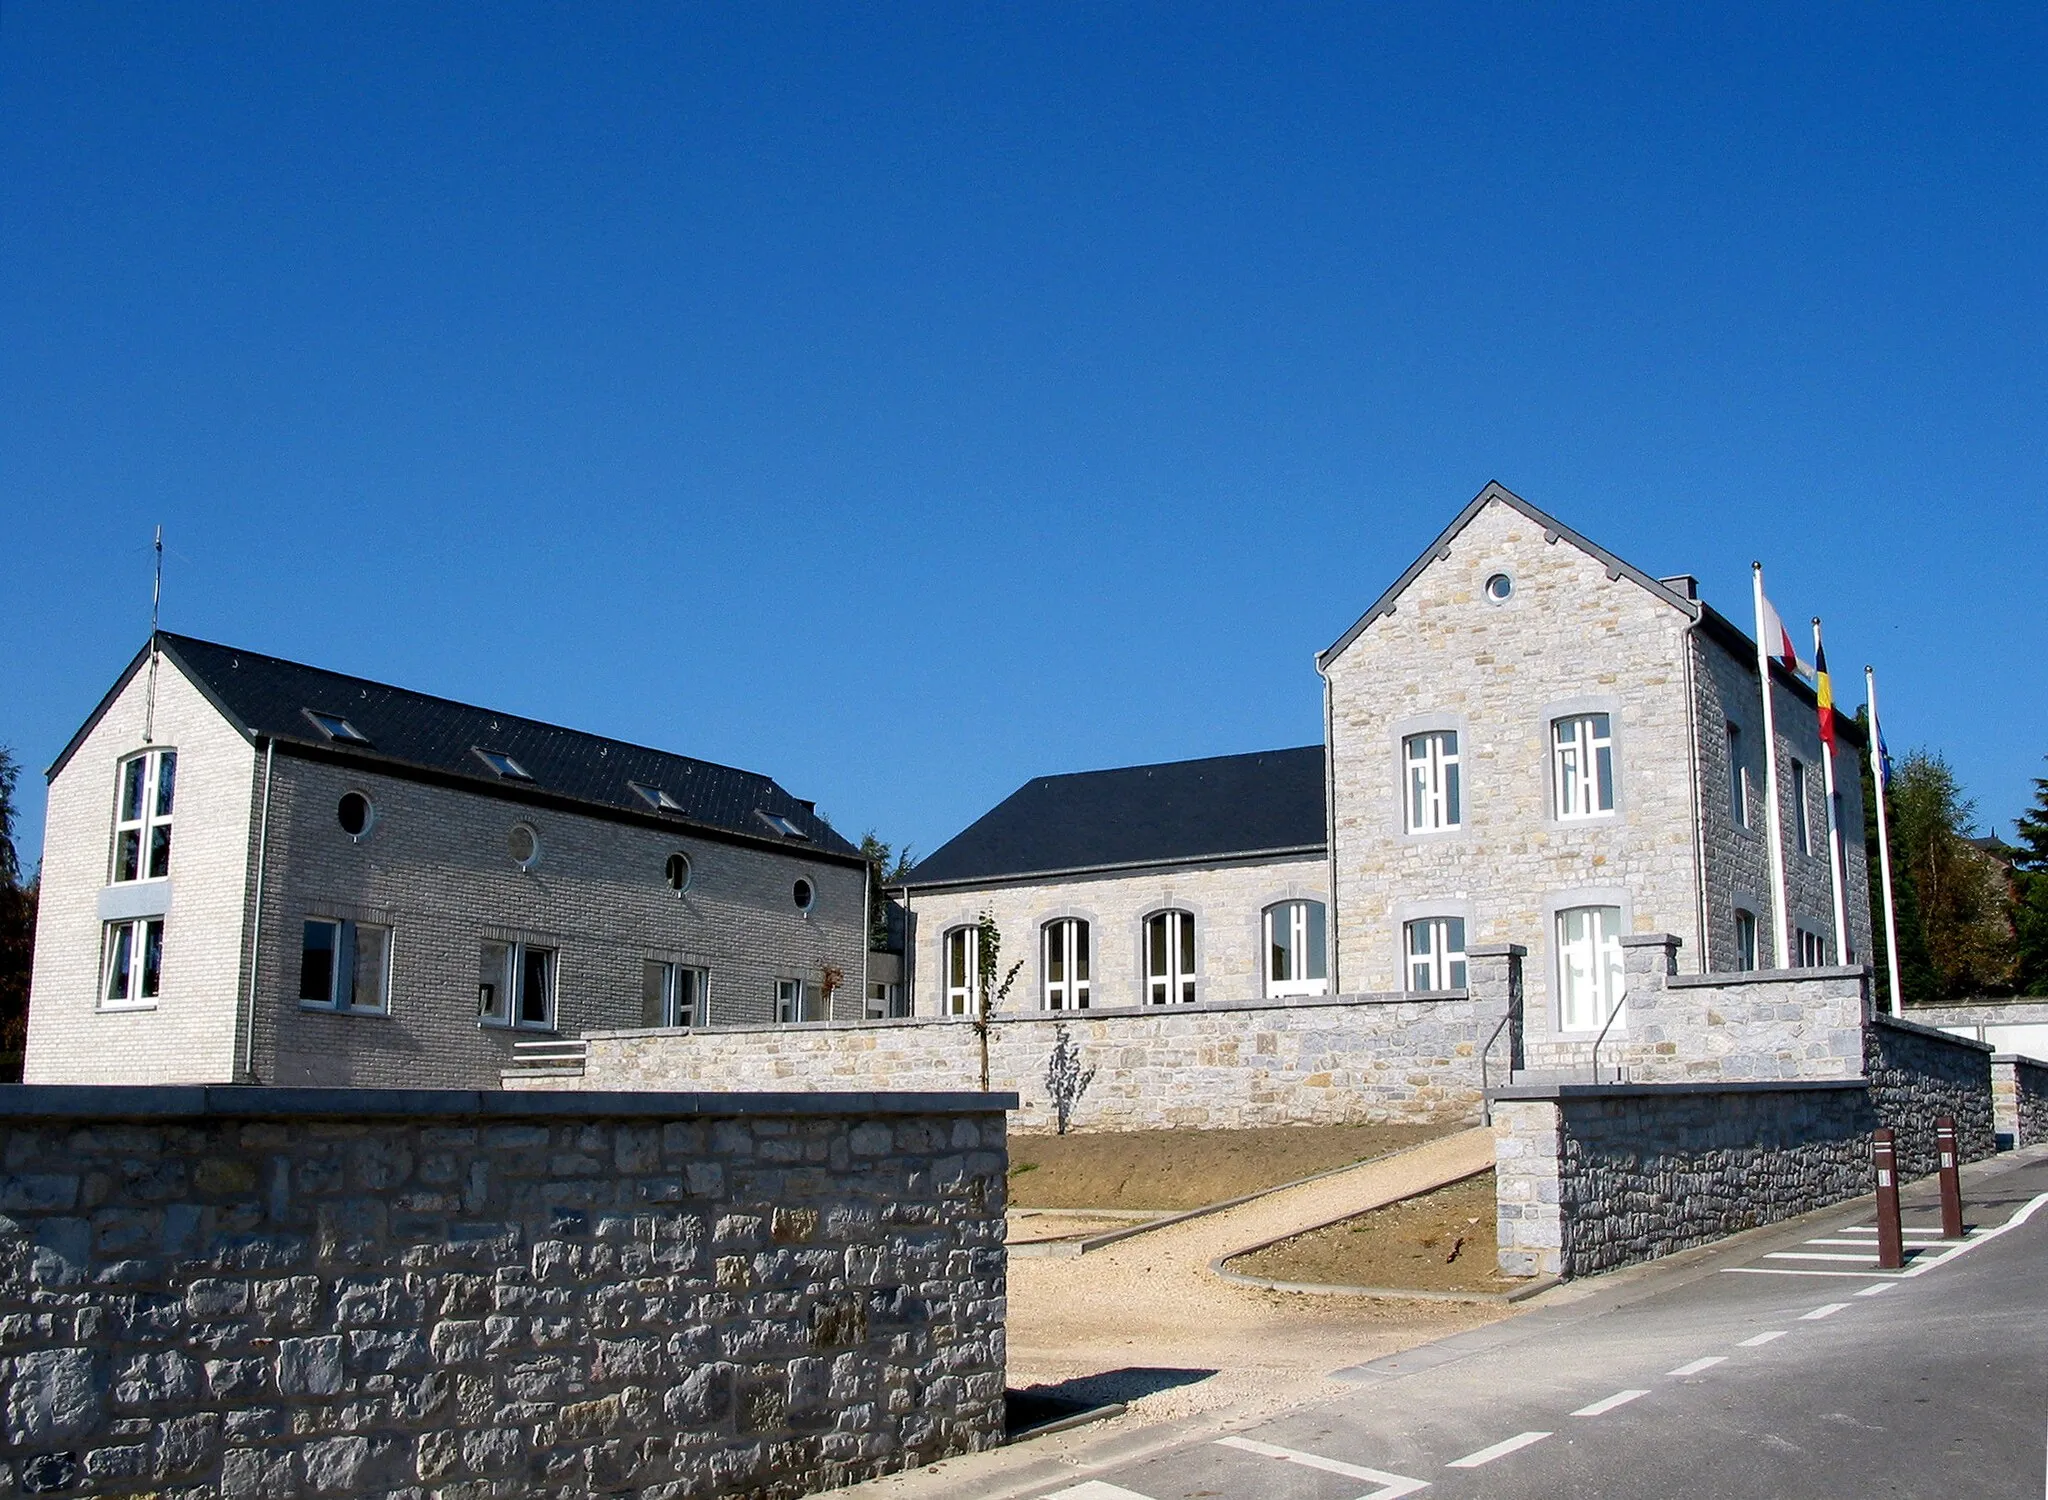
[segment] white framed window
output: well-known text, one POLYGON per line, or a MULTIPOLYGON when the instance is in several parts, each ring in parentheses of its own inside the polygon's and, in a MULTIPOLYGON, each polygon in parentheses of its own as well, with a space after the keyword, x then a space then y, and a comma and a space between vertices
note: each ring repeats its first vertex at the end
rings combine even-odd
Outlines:
POLYGON ((105 924, 103 938, 103 978, 100 992, 102 1009, 154 1008, 161 991, 165 919, 159 916, 105 924))
POLYGON ((1313 996, 1325 994, 1328 985, 1326 952, 1327 918, 1324 903, 1311 900, 1292 900, 1269 906, 1263 914, 1265 961, 1265 992, 1268 997, 1313 996))
POLYGON ((1461 785, 1458 736, 1457 731, 1436 731, 1407 736, 1403 742, 1406 826, 1408 833, 1429 832, 1460 828, 1462 822, 1461 785))
POLYGON ((788 1024, 825 1017, 814 1017, 807 1013, 810 1003, 808 986, 802 978, 778 978, 775 982, 777 1024, 788 1024))
POLYGON ((1756 913, 1738 907, 1734 912, 1736 943, 1736 970, 1747 972, 1758 969, 1758 925, 1756 913))
POLYGON ((658 1026, 688 1028, 708 1024, 708 970, 675 962, 648 960, 643 962, 642 1015, 658 1026))
POLYGON ((1464 918, 1457 916, 1439 916, 1408 921, 1404 926, 1407 988, 1412 992, 1460 989, 1467 987, 1466 926, 1464 918))
POLYGON ((177 751, 168 749, 148 751, 122 761, 119 772, 112 881, 118 883, 164 878, 169 875, 173 808, 176 787, 177 751))
POLYGON ((1589 1031, 1601 1028, 1623 1001, 1625 990, 1620 908, 1613 906, 1590 906, 1562 909, 1556 919, 1561 1030, 1589 1031))
POLYGON ((1827 942, 1821 934, 1802 926, 1795 926, 1795 961, 1797 966, 1807 968, 1827 966, 1827 942))
POLYGON ((865 1011, 866 1019, 891 1019, 902 1018, 906 1013, 903 1007, 902 985, 892 982, 872 981, 868 984, 865 1011))
POLYGON ((1615 779, 1610 714, 1592 713, 1558 718, 1552 722, 1552 765, 1556 816, 1561 820, 1591 818, 1615 811, 1615 779))
POLYGON ((302 1006, 384 1014, 389 1010, 392 936, 390 927, 342 919, 311 917, 303 921, 299 997, 302 1006))
POLYGON ((1177 909, 1153 914, 1145 923, 1146 1001, 1151 1004, 1192 1003, 1196 1000, 1195 945, 1195 921, 1192 913, 1177 909))
POLYGON ((688 891, 693 873, 691 862, 685 854, 677 852, 669 855, 664 863, 664 882, 679 897, 688 891))
POLYGON ((1749 787, 1749 774, 1743 758, 1743 743, 1740 728, 1730 721, 1726 726, 1726 738, 1730 783, 1731 813, 1735 825, 1744 829, 1751 827, 1749 787))
POLYGON ((1046 923, 1042 929, 1043 987, 1043 1006, 1049 1010, 1089 1008, 1091 987, 1090 924, 1079 918, 1065 918, 1046 923))
POLYGON ((1794 828, 1795 847, 1801 854, 1810 855, 1815 853, 1810 814, 1809 774, 1806 762, 1793 757, 1790 761, 1790 790, 1794 828))
POLYGON ((944 1015, 966 1015, 974 1013, 979 961, 979 932, 976 926, 961 926, 948 930, 943 939, 944 1015))
POLYGON ((557 966, 557 950, 525 943, 486 940, 481 943, 478 988, 478 1015, 482 1024, 552 1031, 555 1025, 557 966))

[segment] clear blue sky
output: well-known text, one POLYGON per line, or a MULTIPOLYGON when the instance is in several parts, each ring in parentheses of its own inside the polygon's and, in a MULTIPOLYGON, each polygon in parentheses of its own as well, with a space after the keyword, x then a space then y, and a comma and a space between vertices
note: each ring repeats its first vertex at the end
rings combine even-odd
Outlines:
POLYGON ((1322 727, 1313 660, 1485 481, 1495 477, 1653 573, 1695 572, 1723 611, 1746 620, 1749 559, 1761 556, 1788 619, 1823 612, 1844 700, 1877 663, 1892 747, 1939 746, 2001 829, 2043 772, 2048 449, 2048 12, 2040 8, 1366 6, 106 6, 8 1, 0 22, 0 731, 25 764, 26 856, 40 848, 41 772, 146 634, 151 525, 167 527, 167 627, 768 772, 838 822, 929 851, 1033 773, 1315 742, 1322 727))

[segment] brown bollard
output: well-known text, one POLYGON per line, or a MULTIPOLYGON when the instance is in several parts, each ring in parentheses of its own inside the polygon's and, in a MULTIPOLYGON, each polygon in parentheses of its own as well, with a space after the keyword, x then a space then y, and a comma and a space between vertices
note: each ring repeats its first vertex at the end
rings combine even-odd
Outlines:
POLYGON ((1881 1127, 1875 1132, 1873 1148, 1877 1201, 1878 1269, 1899 1270, 1904 1266, 1899 1194, 1893 1130, 1881 1127))
POLYGON ((1940 1118, 1935 1124, 1938 1159, 1943 1239, 1952 1241, 1962 1239, 1965 1234, 1960 1185, 1956 1124, 1951 1118, 1940 1118))

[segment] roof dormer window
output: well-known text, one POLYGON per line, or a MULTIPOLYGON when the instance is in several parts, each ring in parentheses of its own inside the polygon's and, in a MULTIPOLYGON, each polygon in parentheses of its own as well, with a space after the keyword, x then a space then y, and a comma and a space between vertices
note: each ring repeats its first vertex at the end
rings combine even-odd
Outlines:
POLYGON ((307 719, 331 741, 368 746, 372 742, 346 718, 340 715, 306 708, 302 711, 307 719))
POLYGON ((531 775, 515 758, 506 753, 475 746, 472 752, 486 765, 501 778, 532 781, 531 775))
POLYGON ((757 809, 756 816, 780 837, 797 840, 810 841, 811 836, 785 815, 757 809))
POLYGON ((676 800, 662 788, 629 781, 627 784, 632 791, 652 808, 658 811, 679 813, 685 810, 676 800))

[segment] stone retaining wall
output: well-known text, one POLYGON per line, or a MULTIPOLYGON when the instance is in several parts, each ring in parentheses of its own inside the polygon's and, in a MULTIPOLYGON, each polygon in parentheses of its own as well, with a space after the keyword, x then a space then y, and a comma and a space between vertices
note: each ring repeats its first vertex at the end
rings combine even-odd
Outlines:
POLYGON ((2002 1147, 2011 1148, 2048 1141, 2048 1065, 2029 1057, 1996 1054, 1992 1059, 1992 1085, 1995 1128, 2002 1147))
POLYGON ((1991 1046, 1912 1023, 1878 1015, 1865 1030, 1864 1065, 1877 1124, 1894 1129, 1901 1178, 1911 1180, 1937 1170, 1934 1122, 1945 1115, 1956 1122, 1959 1154, 1964 1163, 1992 1156, 1997 1148, 1993 1116, 1991 1046))
POLYGON ((1506 1274, 1580 1276, 1652 1259, 1867 1192, 1871 1189, 1870 1100, 1860 1081, 1787 1084, 1557 1086, 1503 1090, 1493 1098, 1501 1270, 1506 1274))
MULTIPOLYGON (((1071 1127, 1079 1131, 1365 1123, 1389 1120, 1478 1120, 1482 1102, 1479 1054, 1501 1018, 1501 1008, 1455 992, 1437 997, 1377 996, 998 1014, 989 1042, 990 1084, 1022 1099, 1011 1127, 1027 1134, 1056 1128, 1047 1070, 1063 1032, 1089 1079, 1071 1113, 1071 1127)), ((816 1023, 759 1029, 606 1032, 590 1035, 581 1076, 507 1073, 507 1089, 978 1089, 981 1045, 970 1020, 917 1018, 893 1021, 816 1023)))
POLYGON ((0 1091, 0 1455, 20 1493, 202 1497, 790 1496, 993 1444, 1003 1435, 1004 1096, 505 1095, 430 1091, 21 1087, 0 1091))

